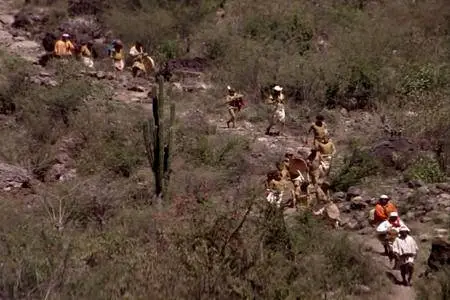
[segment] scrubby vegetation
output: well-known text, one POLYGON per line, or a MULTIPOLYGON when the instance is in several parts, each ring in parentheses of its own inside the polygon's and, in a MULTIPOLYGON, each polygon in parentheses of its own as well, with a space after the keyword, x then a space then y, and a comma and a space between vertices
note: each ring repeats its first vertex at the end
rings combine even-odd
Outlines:
MULTIPOLYGON (((57 87, 39 87, 26 83, 30 72, 18 60, 0 54, 0 112, 8 125, 0 128, 0 157, 2 161, 24 167, 46 184, 35 187, 34 193, 27 195, 10 195, 0 202, 0 245, 1 265, 0 295, 13 298, 141 299, 190 299, 194 298, 235 299, 249 298, 278 299, 293 298, 318 299, 326 294, 336 298, 356 293, 360 284, 375 287, 383 283, 382 274, 341 232, 330 232, 307 214, 301 214, 287 224, 279 213, 266 205, 260 180, 255 180, 248 154, 249 138, 218 135, 205 120, 192 118, 190 123, 176 125, 169 200, 161 208, 153 205, 153 177, 146 157, 141 125, 147 118, 145 112, 110 101, 109 91, 102 85, 76 76, 77 64, 72 67, 55 62, 57 87), (48 177, 51 166, 57 161, 61 140, 70 141, 70 152, 78 177, 70 182, 56 182, 48 177)), ((68 16, 95 12, 101 23, 128 44, 140 39, 159 63, 174 57, 205 56, 212 65, 208 74, 215 83, 232 85, 246 93, 257 109, 240 116, 255 122, 261 121, 260 93, 273 83, 283 84, 291 102, 288 117, 297 124, 299 118, 327 108, 366 109, 385 115, 408 136, 429 140, 436 153, 437 163, 420 160, 404 173, 407 178, 432 182, 441 180, 449 169, 450 145, 449 28, 450 8, 446 0, 408 1, 266 1, 226 1, 224 7, 224 19, 215 15, 221 1, 210 0, 200 1, 71 1, 29 1, 34 5, 56 7, 46 26, 52 26, 68 16)), ((367 151, 354 147, 333 181, 334 189, 343 190, 380 171, 380 165, 367 151)))
MULTIPOLYGON (((208 57, 213 64, 212 78, 216 83, 230 84, 245 91, 258 103, 260 90, 274 83, 282 84, 290 98, 295 100, 288 112, 295 120, 302 114, 295 103, 302 103, 310 107, 309 113, 325 108, 344 107, 350 110, 361 108, 374 110, 386 117, 394 129, 403 129, 403 134, 413 138, 430 140, 439 157, 440 168, 447 171, 449 153, 448 138, 450 97, 448 48, 450 44, 448 37, 450 9, 445 0, 427 1, 349 1, 341 2, 329 0, 315 1, 227 1, 224 6, 224 18, 216 16, 220 1, 198 1, 182 3, 151 1, 128 1, 124 0, 104 10, 104 22, 118 35, 130 43, 137 39, 144 40, 153 53, 161 59, 182 55, 208 57), (127 19, 136 23, 135 30, 130 34, 127 19), (189 53, 186 45, 189 40, 189 53)), ((257 116, 249 116, 253 121, 258 120, 257 116)))
POLYGON ((450 269, 448 267, 434 275, 434 279, 428 279, 424 278, 419 282, 418 295, 419 299, 429 300, 436 299, 442 300, 449 299, 450 295, 450 280, 449 282, 450 274, 450 269))
POLYGON ((331 184, 334 189, 342 191, 346 191, 349 187, 363 183, 366 178, 372 177, 380 174, 382 170, 381 162, 369 154, 367 150, 362 150, 357 146, 355 145, 351 153, 344 160, 344 164, 335 175, 331 184))
POLYGON ((141 130, 145 114, 108 100, 108 94, 102 85, 76 78, 74 70, 57 64, 59 87, 27 85, 25 90, 15 88, 20 80, 22 87, 27 83, 28 72, 20 67, 20 61, 7 61, 1 56, 2 66, 20 71, 4 78, 5 90, 12 91, 1 98, 13 108, 9 113, 11 127, 0 130, 2 141, 0 151, 3 161, 28 168, 47 184, 35 187, 32 194, 12 194, 1 202, 0 253, 2 257, 0 291, 7 298, 81 298, 85 299, 138 298, 170 299, 213 298, 238 299, 252 297, 278 299, 289 297, 316 298, 328 292, 338 297, 358 292, 358 285, 376 287, 382 283, 382 276, 373 275, 374 266, 358 251, 349 251, 354 247, 343 234, 330 232, 308 215, 301 215, 287 225, 279 211, 268 206, 261 198, 263 191, 259 181, 241 180, 251 174, 251 166, 247 159, 249 143, 246 138, 220 136, 195 123, 177 124, 170 199, 162 208, 150 204, 153 197, 152 173, 146 160, 141 130), (68 137, 79 139, 73 151, 78 177, 68 182, 47 180, 46 173, 53 163, 58 142, 68 137), (24 136, 16 136, 20 130, 24 136))

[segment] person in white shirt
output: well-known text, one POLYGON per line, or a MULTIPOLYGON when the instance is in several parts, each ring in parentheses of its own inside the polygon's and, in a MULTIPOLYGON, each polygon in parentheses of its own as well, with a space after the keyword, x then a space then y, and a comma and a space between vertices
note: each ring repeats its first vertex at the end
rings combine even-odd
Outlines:
POLYGON ((399 235, 394 241, 392 247, 395 256, 398 264, 400 268, 403 284, 407 286, 411 286, 411 280, 413 275, 414 267, 414 259, 416 258, 418 250, 418 246, 415 240, 409 234, 409 229, 405 226, 401 226, 399 231, 399 235))
POLYGON ((391 212, 388 219, 380 223, 376 229, 377 234, 379 239, 383 245, 385 251, 385 255, 387 255, 391 261, 394 259, 392 251, 392 244, 399 232, 400 226, 406 226, 400 218, 397 212, 391 212))

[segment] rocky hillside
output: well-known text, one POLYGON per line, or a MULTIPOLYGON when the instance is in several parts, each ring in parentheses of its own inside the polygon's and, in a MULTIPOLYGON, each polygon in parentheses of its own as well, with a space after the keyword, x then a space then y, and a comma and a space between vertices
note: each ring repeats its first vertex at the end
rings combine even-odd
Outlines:
POLYGON ((0 135, 0 187, 2 275, 0 295, 4 299, 31 298, 189 298, 240 299, 244 298, 359 299, 437 299, 448 296, 448 241, 432 242, 437 229, 450 229, 449 132, 448 39, 450 11, 444 0, 423 2, 333 1, 253 1, 198 1, 183 3, 155 1, 55 1, 0 2, 0 135), (338 150, 331 172, 332 197, 342 212, 342 230, 333 231, 312 215, 289 208, 280 212, 265 202, 263 180, 288 147, 303 155, 311 149, 306 130, 317 113, 324 114, 338 150), (139 38, 157 62, 159 73, 166 75, 164 88, 169 102, 176 104, 169 196, 161 206, 154 202, 154 176, 148 163, 142 127, 152 113, 152 91, 156 85, 153 77, 133 78, 128 70, 120 74, 113 71, 105 50, 110 40, 119 37, 129 45, 139 38), (380 194, 390 194, 421 247, 413 288, 399 286, 385 278, 391 267, 378 253, 380 247, 368 222, 368 214, 380 194), (48 42, 63 32, 70 32, 76 41, 91 40, 96 50, 95 70, 86 70, 76 59, 67 64, 47 58, 48 42), (288 99, 286 136, 265 136, 268 111, 262 100, 274 83, 284 86, 288 99), (221 100, 229 83, 245 93, 247 106, 238 116, 238 129, 226 129, 227 112, 221 100))

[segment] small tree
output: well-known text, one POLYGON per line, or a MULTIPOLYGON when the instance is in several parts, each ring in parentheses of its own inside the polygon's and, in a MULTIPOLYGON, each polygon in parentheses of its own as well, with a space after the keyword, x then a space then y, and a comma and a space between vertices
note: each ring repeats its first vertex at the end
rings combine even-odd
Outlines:
POLYGON ((155 178, 155 193, 156 199, 160 202, 166 197, 170 178, 170 160, 173 141, 173 126, 175 118, 175 103, 170 103, 170 115, 167 129, 164 120, 164 102, 165 98, 164 93, 164 82, 162 76, 157 76, 158 86, 158 92, 156 86, 152 88, 152 105, 153 111, 152 115, 147 122, 144 123, 143 130, 143 134, 147 156, 155 178))

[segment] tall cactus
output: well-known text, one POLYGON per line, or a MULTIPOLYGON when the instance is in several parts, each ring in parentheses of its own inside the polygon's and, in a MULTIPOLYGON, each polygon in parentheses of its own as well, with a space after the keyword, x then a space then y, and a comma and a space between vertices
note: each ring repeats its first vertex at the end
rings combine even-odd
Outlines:
POLYGON ((164 82, 162 76, 158 76, 157 80, 159 85, 158 92, 156 87, 153 87, 152 92, 152 106, 153 114, 143 126, 143 135, 148 159, 155 178, 155 194, 158 200, 160 201, 167 197, 167 192, 170 179, 170 167, 171 153, 173 145, 173 126, 175 118, 175 103, 170 103, 170 116, 168 122, 168 129, 166 129, 167 124, 164 121, 164 103, 165 99, 164 92, 164 82))

